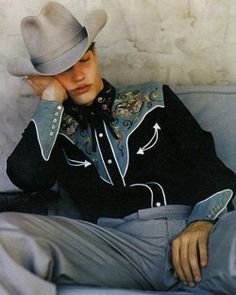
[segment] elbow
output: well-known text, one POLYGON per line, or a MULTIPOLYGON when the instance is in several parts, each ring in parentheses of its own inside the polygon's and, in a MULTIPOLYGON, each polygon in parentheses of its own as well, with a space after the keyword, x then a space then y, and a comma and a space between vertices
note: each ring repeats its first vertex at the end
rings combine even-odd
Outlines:
POLYGON ((6 172, 8 176, 12 183, 21 189, 28 192, 39 192, 49 188, 53 186, 56 180, 51 179, 48 175, 44 175, 40 174, 38 170, 33 168, 31 164, 30 166, 28 162, 20 163, 19 161, 15 161, 13 158, 9 157, 7 161, 7 168, 6 172))

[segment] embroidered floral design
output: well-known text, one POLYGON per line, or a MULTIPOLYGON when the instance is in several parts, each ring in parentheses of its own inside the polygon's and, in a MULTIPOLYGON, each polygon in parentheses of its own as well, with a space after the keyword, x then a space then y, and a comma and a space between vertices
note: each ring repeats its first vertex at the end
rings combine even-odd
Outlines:
POLYGON ((127 157, 127 143, 125 139, 128 137, 123 135, 128 134, 133 131, 136 127, 138 123, 145 115, 148 111, 156 106, 163 106, 163 97, 157 87, 150 87, 150 91, 139 89, 130 90, 122 93, 118 93, 113 106, 113 119, 111 125, 118 136, 118 137, 115 143, 116 147, 116 151, 118 152, 120 161, 127 157))
POLYGON ((151 100, 155 100, 160 97, 159 92, 157 89, 153 91, 150 93, 150 98, 151 100))
POLYGON ((123 95, 117 98, 118 103, 115 108, 114 111, 114 116, 118 116, 122 117, 127 118, 133 115, 134 114, 138 113, 141 109, 143 105, 143 101, 139 91, 130 91, 123 94, 123 95))
POLYGON ((77 129, 79 124, 78 123, 73 117, 69 115, 64 113, 62 120, 62 122, 61 126, 64 131, 65 131, 68 136, 69 136, 75 133, 77 129))

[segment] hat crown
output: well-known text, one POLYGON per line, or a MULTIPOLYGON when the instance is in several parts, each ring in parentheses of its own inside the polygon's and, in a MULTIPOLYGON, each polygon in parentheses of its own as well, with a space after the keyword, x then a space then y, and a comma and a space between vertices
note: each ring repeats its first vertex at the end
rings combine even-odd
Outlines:
POLYGON ((25 43, 25 45, 32 60, 33 59, 45 56, 55 51, 55 55, 58 50, 63 50, 63 47, 68 45, 77 35, 81 33, 85 37, 86 32, 83 27, 73 15, 65 7, 60 4, 56 2, 51 1, 43 8, 38 16, 29 16, 22 19, 21 26, 22 35, 25 43))
POLYGON ((8 62, 7 69, 9 73, 16 76, 33 75, 42 75, 49 76, 61 73, 73 66, 81 58, 91 45, 97 35, 105 25, 107 20, 107 16, 104 10, 94 10, 87 14, 84 20, 84 26, 74 17, 66 7, 54 1, 49 1, 37 16, 28 16, 22 19, 21 26, 22 34, 26 48, 30 57, 20 58, 14 58, 8 62))

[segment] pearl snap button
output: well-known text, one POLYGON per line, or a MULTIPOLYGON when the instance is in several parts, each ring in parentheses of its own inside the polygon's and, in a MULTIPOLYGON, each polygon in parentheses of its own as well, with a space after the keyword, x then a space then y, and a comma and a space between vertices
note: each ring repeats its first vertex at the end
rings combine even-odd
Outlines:
POLYGON ((108 164, 112 164, 112 160, 110 158, 107 162, 108 164))
POLYGON ((99 137, 102 138, 103 137, 103 133, 99 133, 99 137))
POLYGON ((158 201, 156 204, 156 207, 160 207, 161 205, 160 201, 159 203, 158 201))
POLYGON ((57 107, 58 110, 61 110, 62 108, 61 104, 60 106, 59 104, 57 107))

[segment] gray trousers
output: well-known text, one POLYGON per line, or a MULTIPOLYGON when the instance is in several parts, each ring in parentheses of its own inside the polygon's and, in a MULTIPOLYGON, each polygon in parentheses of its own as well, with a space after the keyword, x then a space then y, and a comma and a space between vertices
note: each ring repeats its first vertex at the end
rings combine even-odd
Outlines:
POLYGON ((203 281, 194 288, 188 288, 179 283, 173 275, 173 271, 171 263, 171 242, 186 225, 186 219, 190 211, 189 207, 177 205, 141 210, 123 219, 115 219, 101 218, 97 225, 82 221, 53 216, 49 217, 35 215, 15 213, 0 213, 0 295, 30 295, 34 294, 41 295, 51 295, 56 294, 56 285, 65 284, 76 284, 117 288, 123 288, 147 290, 173 290, 165 294, 181 294, 176 291, 183 291, 187 294, 236 294, 236 212, 226 214, 214 227, 210 237, 209 246, 210 257, 208 266, 203 270, 203 281))

